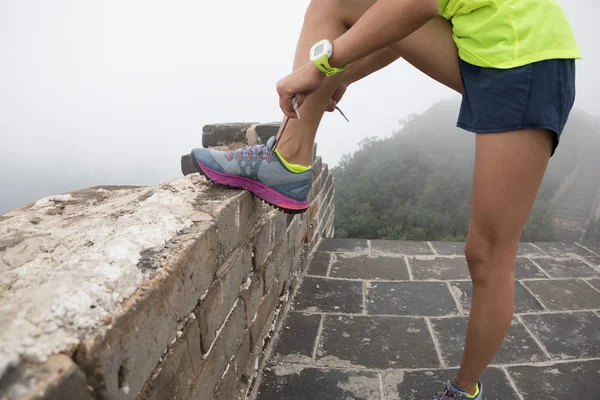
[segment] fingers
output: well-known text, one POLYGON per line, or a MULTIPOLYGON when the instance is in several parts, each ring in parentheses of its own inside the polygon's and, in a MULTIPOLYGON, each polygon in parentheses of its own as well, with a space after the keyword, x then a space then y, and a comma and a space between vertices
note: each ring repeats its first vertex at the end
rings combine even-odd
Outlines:
POLYGON ((332 112, 336 110, 337 102, 335 100, 331 99, 330 100, 329 104, 326 110, 328 112, 332 112))
MULTIPOLYGON (((292 101, 292 97, 294 97, 294 94, 285 89, 283 84, 280 80, 277 85, 277 90, 279 97, 279 102, 280 108, 286 117, 297 119, 297 117, 292 101)), ((297 97, 298 105, 300 106, 302 100, 297 97)))

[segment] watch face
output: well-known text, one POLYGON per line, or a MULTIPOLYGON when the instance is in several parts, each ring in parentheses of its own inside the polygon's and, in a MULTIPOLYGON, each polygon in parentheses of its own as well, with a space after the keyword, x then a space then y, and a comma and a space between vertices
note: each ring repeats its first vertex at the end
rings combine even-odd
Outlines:
POLYGON ((321 45, 317 46, 314 51, 314 56, 316 56, 320 54, 323 50, 324 46, 322 43, 321 45))

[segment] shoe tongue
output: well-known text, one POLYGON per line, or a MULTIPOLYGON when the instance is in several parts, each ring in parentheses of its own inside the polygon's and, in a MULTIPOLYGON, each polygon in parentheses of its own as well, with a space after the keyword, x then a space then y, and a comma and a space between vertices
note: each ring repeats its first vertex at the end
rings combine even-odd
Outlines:
POLYGON ((273 136, 267 141, 266 145, 269 149, 273 150, 273 148, 275 144, 276 140, 276 136, 273 136))

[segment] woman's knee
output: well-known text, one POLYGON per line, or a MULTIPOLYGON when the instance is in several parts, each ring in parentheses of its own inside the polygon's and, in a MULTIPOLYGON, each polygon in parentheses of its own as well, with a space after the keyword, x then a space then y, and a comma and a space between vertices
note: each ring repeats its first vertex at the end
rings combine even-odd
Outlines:
POLYGON ((305 14, 305 21, 309 21, 318 20, 325 18, 330 18, 333 16, 341 16, 342 4, 342 0, 311 0, 305 14))
POLYGON ((479 235, 469 235, 465 247, 465 255, 473 284, 487 284, 492 278, 496 279, 501 275, 506 274, 512 276, 514 269, 514 263, 518 246, 518 241, 508 240, 498 241, 489 239, 479 235))
POLYGON ((375 0, 311 0, 310 4, 306 11, 304 20, 305 24, 315 21, 325 21, 329 22, 337 20, 349 29, 375 2, 375 0))

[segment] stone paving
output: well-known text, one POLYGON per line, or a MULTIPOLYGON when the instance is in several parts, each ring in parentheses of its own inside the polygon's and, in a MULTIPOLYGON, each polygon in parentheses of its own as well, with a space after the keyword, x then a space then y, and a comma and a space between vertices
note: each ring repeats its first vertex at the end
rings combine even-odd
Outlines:
MULTIPOLYGON (((461 243, 380 241, 327 239, 318 247, 294 301, 293 306, 282 326, 258 391, 258 400, 363 400, 430 399, 444 381, 453 377, 461 360, 471 295, 471 285, 461 243)), ((600 255, 575 244, 547 243, 524 243, 520 246, 516 269, 515 314, 511 328, 502 348, 482 377, 485 389, 485 400, 537 399, 542 400, 562 399, 597 400, 600 396, 600 255)))

